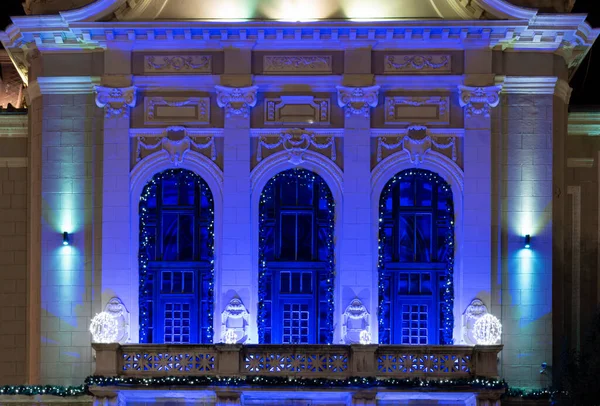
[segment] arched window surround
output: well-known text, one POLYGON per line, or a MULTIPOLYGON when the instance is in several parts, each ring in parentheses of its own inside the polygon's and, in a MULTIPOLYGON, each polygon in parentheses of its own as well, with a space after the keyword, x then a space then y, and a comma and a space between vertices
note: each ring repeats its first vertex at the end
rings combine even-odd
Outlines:
MULTIPOLYGON (((215 282, 214 309, 222 308, 221 299, 216 288, 220 285, 220 260, 222 233, 222 218, 223 200, 222 196, 223 180, 223 175, 221 170, 215 163, 205 156, 194 151, 188 151, 184 161, 175 167, 166 154, 155 153, 148 156, 138 162, 131 172, 129 182, 130 208, 129 212, 130 220, 130 239, 132 248, 130 258, 130 273, 123 284, 127 285, 122 291, 130 293, 120 296, 129 307, 131 315, 131 342, 139 342, 139 274, 138 255, 139 233, 139 200, 145 186, 155 174, 171 169, 179 168, 189 170, 200 176, 208 185, 213 196, 214 210, 214 266, 215 282)), ((217 318, 213 317, 213 337, 219 337, 218 322, 217 318)))
MULTIPOLYGON (((429 151, 424 157, 423 162, 416 167, 404 151, 399 151, 383 159, 373 170, 371 176, 371 207, 372 243, 373 261, 372 286, 378 286, 378 250, 379 220, 379 199, 386 184, 398 173, 408 169, 425 169, 435 173, 442 177, 451 187, 454 201, 454 280, 455 296, 453 312, 455 323, 453 336, 456 343, 461 336, 460 324, 455 321, 460 319, 461 311, 468 303, 461 295, 463 283, 462 251, 463 219, 464 174, 461 168, 454 162, 444 155, 435 151, 429 151)), ((378 294, 374 294, 370 304, 373 309, 378 309, 379 303, 378 294)), ((374 328, 372 332, 373 336, 372 341, 379 342, 378 328, 374 328)))

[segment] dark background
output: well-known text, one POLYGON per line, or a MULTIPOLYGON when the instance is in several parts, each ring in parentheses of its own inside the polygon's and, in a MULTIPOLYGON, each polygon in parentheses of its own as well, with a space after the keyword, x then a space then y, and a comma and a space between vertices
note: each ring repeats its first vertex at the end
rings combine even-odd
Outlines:
MULTIPOLYGON (((594 105, 600 105, 600 64, 600 38, 594 46, 585 59, 570 84, 574 89, 571 100, 571 105, 577 106, 594 105)), ((573 10, 574 13, 583 13, 588 14, 588 22, 595 28, 600 28, 600 0, 577 0, 573 10)), ((21 3, 25 0, 0 0, 0 29, 2 29, 10 23, 10 16, 21 15, 25 14, 21 3)))

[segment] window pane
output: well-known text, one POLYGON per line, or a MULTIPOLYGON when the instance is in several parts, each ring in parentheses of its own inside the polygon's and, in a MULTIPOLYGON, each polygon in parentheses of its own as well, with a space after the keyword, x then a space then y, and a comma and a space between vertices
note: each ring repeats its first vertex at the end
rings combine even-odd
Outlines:
POLYGON ((318 261, 328 261, 329 252, 329 248, 327 244, 328 238, 329 240, 328 233, 328 227, 319 227, 318 232, 317 248, 318 252, 318 261))
POLYGON ((409 181, 400 181, 399 185, 400 195, 400 206, 406 207, 410 207, 414 206, 414 190, 412 181, 408 180, 409 181))
POLYGON ((298 183, 298 197, 297 206, 313 206, 313 196, 314 182, 311 180, 307 181, 301 180, 298 183))
POLYGON ((179 215, 179 260, 187 261, 188 260, 193 260, 194 230, 194 215, 185 215, 181 214, 183 215, 179 215))
POLYGON ((297 199, 296 194, 296 188, 297 184, 296 180, 292 180, 288 178, 282 178, 279 182, 281 190, 281 199, 280 204, 283 206, 296 206, 297 199))
POLYGON ((195 183, 191 182, 184 182, 180 182, 179 201, 179 205, 184 205, 193 206, 195 203, 195 192, 196 188, 195 183))
POLYGON ((399 227, 399 262, 413 262, 415 259, 415 244, 414 240, 415 234, 415 216, 412 214, 404 214, 400 216, 399 227))
POLYGON ((177 260, 177 231, 178 216, 175 214, 163 214, 162 219, 162 232, 163 236, 162 240, 163 244, 163 254, 162 259, 165 261, 172 261, 177 260))
POLYGON ((291 275, 291 293, 297 294, 301 292, 301 273, 299 272, 292 272, 291 275))
POLYGON ((308 261, 312 260, 312 242, 313 238, 312 231, 312 226, 313 218, 312 214, 299 214, 297 217, 297 233, 298 239, 297 256, 297 260, 302 261, 308 261))
POLYGON ((280 260, 295 260, 296 240, 296 214, 281 214, 281 251, 280 260))
POLYGON ((400 273, 398 276, 398 294, 401 295, 405 295, 409 294, 409 284, 408 282, 409 278, 409 274, 407 273, 400 273))
POLYGON ((416 217, 417 228, 416 231, 416 262, 432 262, 431 253, 431 243, 432 233, 431 214, 417 214, 416 217))
POLYGON ((162 200, 163 205, 167 206, 178 205, 178 187, 176 178, 168 177, 170 178, 164 178, 162 183, 163 195, 163 202, 162 200))
POLYGON ((299 293, 307 294, 311 294, 312 292, 312 273, 310 272, 303 272, 302 275, 302 283, 301 292, 299 293))
POLYGON ((280 293, 290 293, 290 272, 284 271, 282 271, 280 275, 281 283, 280 293))
POLYGON ((427 181, 421 180, 416 180, 416 206, 428 207, 432 206, 433 191, 433 187, 431 183, 427 181))

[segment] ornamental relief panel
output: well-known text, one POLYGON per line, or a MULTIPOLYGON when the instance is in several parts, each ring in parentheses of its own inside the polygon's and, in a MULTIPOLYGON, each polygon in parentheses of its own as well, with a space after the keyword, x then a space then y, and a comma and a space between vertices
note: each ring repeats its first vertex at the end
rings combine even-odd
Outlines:
POLYGON ((330 125, 330 98, 319 98, 312 96, 281 96, 276 98, 266 98, 264 101, 264 125, 286 125, 309 126, 330 125))
POLYGON ((434 73, 450 73, 452 70, 452 55, 431 55, 423 54, 401 55, 390 54, 384 56, 384 66, 383 70, 385 74, 406 74, 425 73, 429 74, 434 73))
POLYGON ((263 58, 263 72, 266 74, 332 74, 332 55, 326 55, 322 56, 318 55, 265 55, 263 58))
POLYGON ((208 74, 212 73, 212 57, 209 55, 146 55, 144 58, 144 73, 183 73, 208 74))
POLYGON ((144 125, 167 124, 175 124, 210 125, 210 97, 144 97, 144 125))
POLYGON ((384 118, 384 123, 393 125, 397 124, 450 125, 450 100, 448 96, 435 96, 425 97, 403 96, 393 96, 391 97, 385 97, 384 118))

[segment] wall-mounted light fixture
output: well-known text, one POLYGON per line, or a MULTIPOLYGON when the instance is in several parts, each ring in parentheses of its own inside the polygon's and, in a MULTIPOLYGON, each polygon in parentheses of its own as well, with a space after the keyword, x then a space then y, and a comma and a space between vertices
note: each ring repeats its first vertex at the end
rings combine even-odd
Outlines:
POLYGON ((63 246, 68 246, 70 242, 69 239, 69 235, 67 231, 63 232, 63 246))
POLYGON ((524 247, 528 249, 531 247, 531 237, 528 233, 525 237, 525 242, 524 247))

